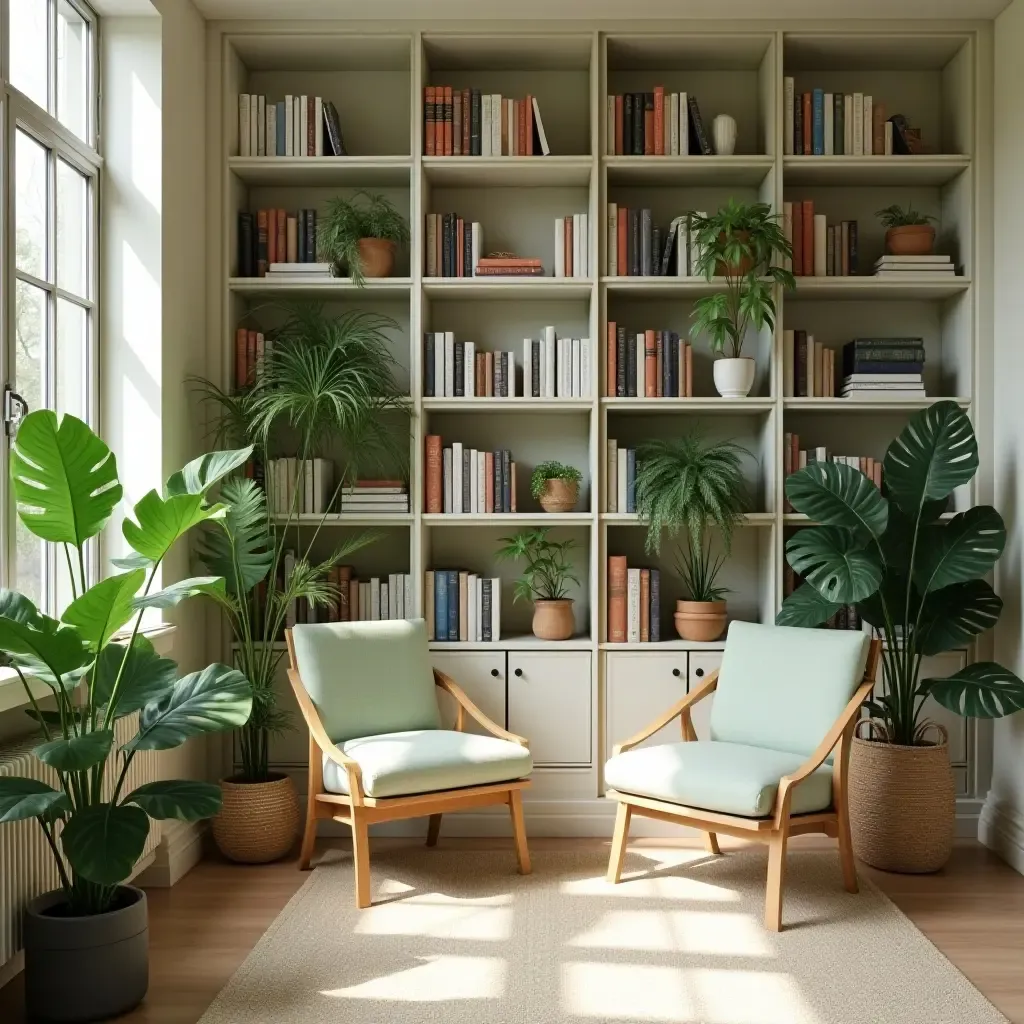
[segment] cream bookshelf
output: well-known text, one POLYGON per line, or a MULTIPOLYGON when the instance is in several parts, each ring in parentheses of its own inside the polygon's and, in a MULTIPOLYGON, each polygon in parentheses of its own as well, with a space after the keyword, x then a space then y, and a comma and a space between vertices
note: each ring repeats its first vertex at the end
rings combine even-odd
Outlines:
MULTIPOLYGON (((384 539, 351 559, 358 573, 411 572, 417 609, 424 609, 423 571, 458 566, 502 579, 502 641, 495 644, 434 643, 434 654, 492 714, 537 741, 538 773, 530 811, 534 831, 604 834, 609 822, 600 770, 609 747, 715 667, 723 644, 693 644, 676 639, 671 614, 678 588, 669 547, 655 560, 643 553, 644 531, 636 516, 606 512, 605 445, 610 437, 626 445, 695 428, 742 442, 753 453, 746 468, 753 504, 724 572, 732 616, 771 623, 782 601, 785 539, 807 520, 784 512, 782 450, 785 432, 796 431, 804 444, 878 457, 912 413, 939 397, 952 397, 976 420, 979 381, 986 364, 978 338, 986 258, 979 224, 981 84, 978 25, 908 25, 871 33, 844 27, 757 24, 739 31, 702 22, 559 27, 535 34, 509 24, 454 32, 424 24, 367 27, 320 22, 315 33, 266 23, 222 23, 211 28, 211 66, 219 69, 210 136, 211 207, 220 226, 212 322, 225 381, 236 323, 274 302, 291 298, 322 301, 330 311, 364 308, 395 320, 392 351, 410 401, 410 513, 385 517, 329 516, 321 542, 377 525, 384 539), (939 250, 953 254, 960 276, 945 281, 801 278, 794 293, 778 294, 777 330, 746 339, 759 367, 750 398, 731 402, 716 396, 706 346, 694 342, 695 397, 650 400, 607 397, 604 367, 607 321, 686 332, 694 301, 721 286, 698 279, 607 277, 606 202, 651 208, 657 225, 683 210, 714 209, 730 197, 772 203, 808 198, 832 220, 858 220, 862 270, 870 268, 884 243, 874 211, 893 202, 910 203, 938 217, 939 250), (385 192, 409 218, 413 240, 392 277, 357 289, 349 280, 297 285, 236 277, 236 216, 241 209, 311 207, 359 188, 385 192), (424 398, 423 332, 450 331, 482 349, 513 349, 549 323, 562 335, 591 338, 595 354, 589 398, 561 400, 424 398), (863 402, 782 397, 782 330, 803 328, 832 348, 855 336, 914 334, 925 339, 927 401, 863 402), (783 77, 789 75, 804 89, 871 92, 921 127, 935 154, 916 157, 812 157, 783 155, 783 77), (548 158, 423 157, 421 92, 427 83, 538 97, 552 153, 548 158), (423 251, 425 214, 453 210, 484 225, 485 246, 540 255, 552 269, 552 218, 585 211, 591 219, 588 277, 581 279, 490 280, 426 278, 423 251), (697 95, 706 125, 722 111, 738 119, 737 153, 731 157, 640 157, 608 155, 605 98, 608 93, 649 90, 656 84, 697 95), (537 641, 529 633, 530 609, 511 601, 516 567, 494 561, 498 541, 518 528, 536 524, 576 542, 575 637, 562 645, 537 641), (518 465, 518 515, 425 515, 422 453, 427 433, 481 448, 510 447, 518 465), (320 94, 336 102, 349 157, 259 158, 237 156, 238 93, 320 94), (662 569, 661 644, 608 644, 606 634, 606 557, 612 553, 662 569), (548 457, 575 464, 585 475, 577 511, 545 516, 529 496, 529 470, 548 457), (562 748, 549 720, 567 731, 562 748)), ((987 781, 987 752, 976 731, 953 719, 956 769, 966 821, 987 781)), ((305 757, 305 739, 296 733, 275 739, 274 762, 297 773, 305 757)), ((499 830, 501 824, 481 814, 463 819, 467 831, 499 830)), ((956 495, 957 509, 978 500, 975 491, 956 495)))

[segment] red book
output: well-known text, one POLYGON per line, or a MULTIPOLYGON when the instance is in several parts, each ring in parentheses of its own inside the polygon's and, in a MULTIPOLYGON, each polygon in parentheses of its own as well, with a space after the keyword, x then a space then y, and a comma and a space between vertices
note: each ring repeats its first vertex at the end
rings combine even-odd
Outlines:
POLYGON ((802 226, 802 245, 803 275, 812 277, 814 273, 814 206, 812 200, 804 200, 802 204, 801 220, 802 226))
POLYGON ((444 143, 444 86, 435 86, 434 127, 434 155, 441 156, 445 154, 444 143))
POLYGON ((428 435, 425 440, 425 491, 426 511, 429 515, 443 512, 443 496, 442 485, 443 463, 442 438, 438 435, 428 435))
POLYGON ((656 334, 653 330, 646 330, 644 335, 645 371, 645 397, 652 398, 657 397, 658 383, 659 378, 657 373, 658 353, 656 334))
POLYGON ((262 277, 266 276, 268 263, 267 259, 268 249, 268 210, 258 210, 257 215, 257 276, 262 277))
POLYGON ((608 556, 608 643, 625 643, 627 636, 627 558, 623 556, 608 556))
POLYGON ((627 218, 628 210, 620 205, 617 209, 617 262, 618 276, 629 276, 627 218))
POLYGON ((453 147, 453 155, 463 155, 463 146, 462 127, 463 123, 462 110, 462 91, 457 89, 453 91, 453 125, 452 129, 453 147))
POLYGON ((797 276, 803 276, 803 266, 802 243, 803 238, 802 223, 802 202, 798 200, 792 203, 792 238, 793 260, 793 273, 797 276))
POLYGON ((276 209, 270 209, 267 213, 267 254, 268 264, 278 262, 277 243, 277 213, 276 209))
POLYGON ((607 331, 606 391, 606 396, 616 398, 617 352, 617 326, 615 322, 609 320, 607 331))
POLYGON ((615 155, 622 155, 624 150, 623 147, 623 128, 624 106, 624 98, 621 94, 615 96, 614 131, 614 151, 615 155))
POLYGON ((235 363, 235 385, 237 389, 245 386, 247 375, 247 330, 243 327, 239 327, 236 332, 235 363))
POLYGON ((813 131, 812 94, 808 92, 802 93, 803 119, 803 130, 802 135, 803 151, 804 155, 812 155, 813 151, 812 141, 813 131))
POLYGON ((276 250, 278 262, 288 262, 287 257, 287 211, 278 208, 277 213, 277 235, 276 250))
POLYGON ((426 86, 424 91, 425 95, 424 104, 424 133, 425 155, 430 156, 435 155, 434 142, 435 96, 435 88, 431 86, 426 86))
POLYGON ((449 156, 453 155, 453 92, 451 86, 446 86, 444 90, 444 123, 443 127, 444 137, 444 155, 449 156))
POLYGON ((663 86, 656 86, 654 90, 654 155, 664 155, 664 104, 665 94, 663 86))
POLYGON ((252 384, 255 379, 255 373, 257 361, 257 332, 250 329, 247 333, 246 358, 246 384, 252 384))
POLYGON ((517 155, 527 155, 526 130, 526 101, 516 101, 517 115, 518 140, 517 151, 517 155))

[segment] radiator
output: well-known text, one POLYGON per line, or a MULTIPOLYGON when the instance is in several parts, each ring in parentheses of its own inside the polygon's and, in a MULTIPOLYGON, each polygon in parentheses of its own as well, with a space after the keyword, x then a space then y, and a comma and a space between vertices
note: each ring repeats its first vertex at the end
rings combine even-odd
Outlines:
MULTIPOLYGON (((26 821, 0 824, 0 966, 8 962, 21 948, 21 922, 22 910, 27 901, 41 893, 57 887, 59 882, 52 854, 35 818, 26 821)), ((47 766, 31 755, 31 750, 41 741, 37 736, 0 749, 0 776, 20 776, 38 779, 56 787, 56 774, 47 766)), ((140 785, 158 779, 158 752, 141 750, 133 759, 122 793, 127 794, 140 785)), ((109 797, 115 781, 111 776, 118 747, 136 734, 138 713, 120 719, 115 725, 115 745, 106 779, 106 790, 109 797)), ((152 821, 143 857, 150 854, 158 844, 160 837, 160 822, 152 821)))

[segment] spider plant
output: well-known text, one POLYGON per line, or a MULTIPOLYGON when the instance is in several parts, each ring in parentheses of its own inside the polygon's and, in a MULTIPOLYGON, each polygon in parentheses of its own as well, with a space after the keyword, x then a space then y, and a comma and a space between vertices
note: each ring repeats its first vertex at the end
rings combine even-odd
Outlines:
POLYGON ((386 240, 399 244, 409 243, 410 237, 408 224, 391 202, 382 195, 359 190, 349 199, 336 197, 328 202, 326 212, 318 224, 317 237, 318 256, 322 260, 346 268, 354 283, 361 286, 364 282, 363 264, 359 246, 360 239, 372 238, 386 240))

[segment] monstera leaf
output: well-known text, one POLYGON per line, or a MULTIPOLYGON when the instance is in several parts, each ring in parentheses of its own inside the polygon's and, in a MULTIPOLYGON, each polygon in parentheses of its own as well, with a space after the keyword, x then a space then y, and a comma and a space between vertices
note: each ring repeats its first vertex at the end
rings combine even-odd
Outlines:
POLYGON ((921 687, 922 691, 931 695, 939 704, 960 715, 981 718, 993 718, 1002 717, 1024 709, 1024 682, 1012 672, 993 662, 978 662, 967 665, 947 678, 931 678, 924 680, 921 687))
POLYGON ((800 585, 784 601, 775 621, 778 626, 815 627, 827 621, 841 609, 841 604, 831 602, 821 595, 813 586, 800 585))
POLYGON ((164 493, 169 497, 186 494, 203 495, 215 484, 238 468, 245 464, 252 455, 254 447, 250 446, 242 449, 210 452, 187 464, 182 470, 168 478, 164 493))
POLYGON ((20 424, 11 455, 11 478, 20 518, 28 530, 44 540, 79 547, 100 532, 123 495, 118 479, 115 457, 106 444, 82 421, 67 414, 59 419, 51 410, 38 410, 29 414, 20 424))
POLYGON ((175 495, 164 499, 153 489, 134 506, 135 522, 126 518, 122 525, 123 535, 136 552, 155 563, 161 561, 176 541, 194 526, 211 519, 222 517, 226 511, 223 505, 207 505, 202 495, 187 494, 175 495))
POLYGON ((75 872, 84 878, 101 885, 115 885, 128 878, 142 853, 149 831, 149 818, 141 808, 133 805, 100 803, 75 810, 61 833, 61 845, 75 872))
POLYGON ((798 573, 828 601, 840 605, 855 603, 876 592, 882 580, 882 567, 876 549, 864 547, 864 542, 852 531, 827 526, 799 530, 788 542, 786 547, 788 560, 793 569, 798 573))
POLYGON ((66 608, 62 618, 65 623, 77 627, 79 633, 92 650, 97 650, 107 644, 111 636, 133 616, 133 599, 145 579, 145 570, 136 569, 126 573, 109 577, 99 582, 77 598, 66 608))
POLYGON ((939 590, 952 584, 976 578, 985 574, 999 557, 1005 544, 1005 527, 999 514, 990 506, 977 506, 955 516, 948 524, 929 526, 922 533, 914 566, 914 581, 920 591, 926 593, 939 590))
POLYGON ((787 477, 785 488, 786 496, 797 511, 824 525, 854 530, 862 537, 880 537, 886 529, 888 513, 887 503, 873 483, 858 471, 844 464, 824 462, 809 465, 787 477))
POLYGON ((915 633, 916 641, 924 655, 933 655, 962 646, 973 637, 994 626, 1001 613, 1003 603, 985 580, 976 579, 960 582, 928 594, 924 602, 920 624, 915 633))
POLYGON ((147 638, 136 635, 129 654, 126 644, 108 644, 99 656, 93 678, 94 702, 98 707, 105 707, 109 701, 117 676, 122 673, 114 718, 121 718, 139 709, 168 692, 177 680, 177 665, 173 660, 159 656, 147 638), (122 663, 127 655, 128 660, 121 672, 122 663))
POLYGON ((142 785, 125 798, 125 803, 134 803, 143 809, 152 819, 176 819, 186 821, 194 821, 211 817, 220 811, 222 803, 222 794, 218 785, 190 780, 162 780, 142 785))

